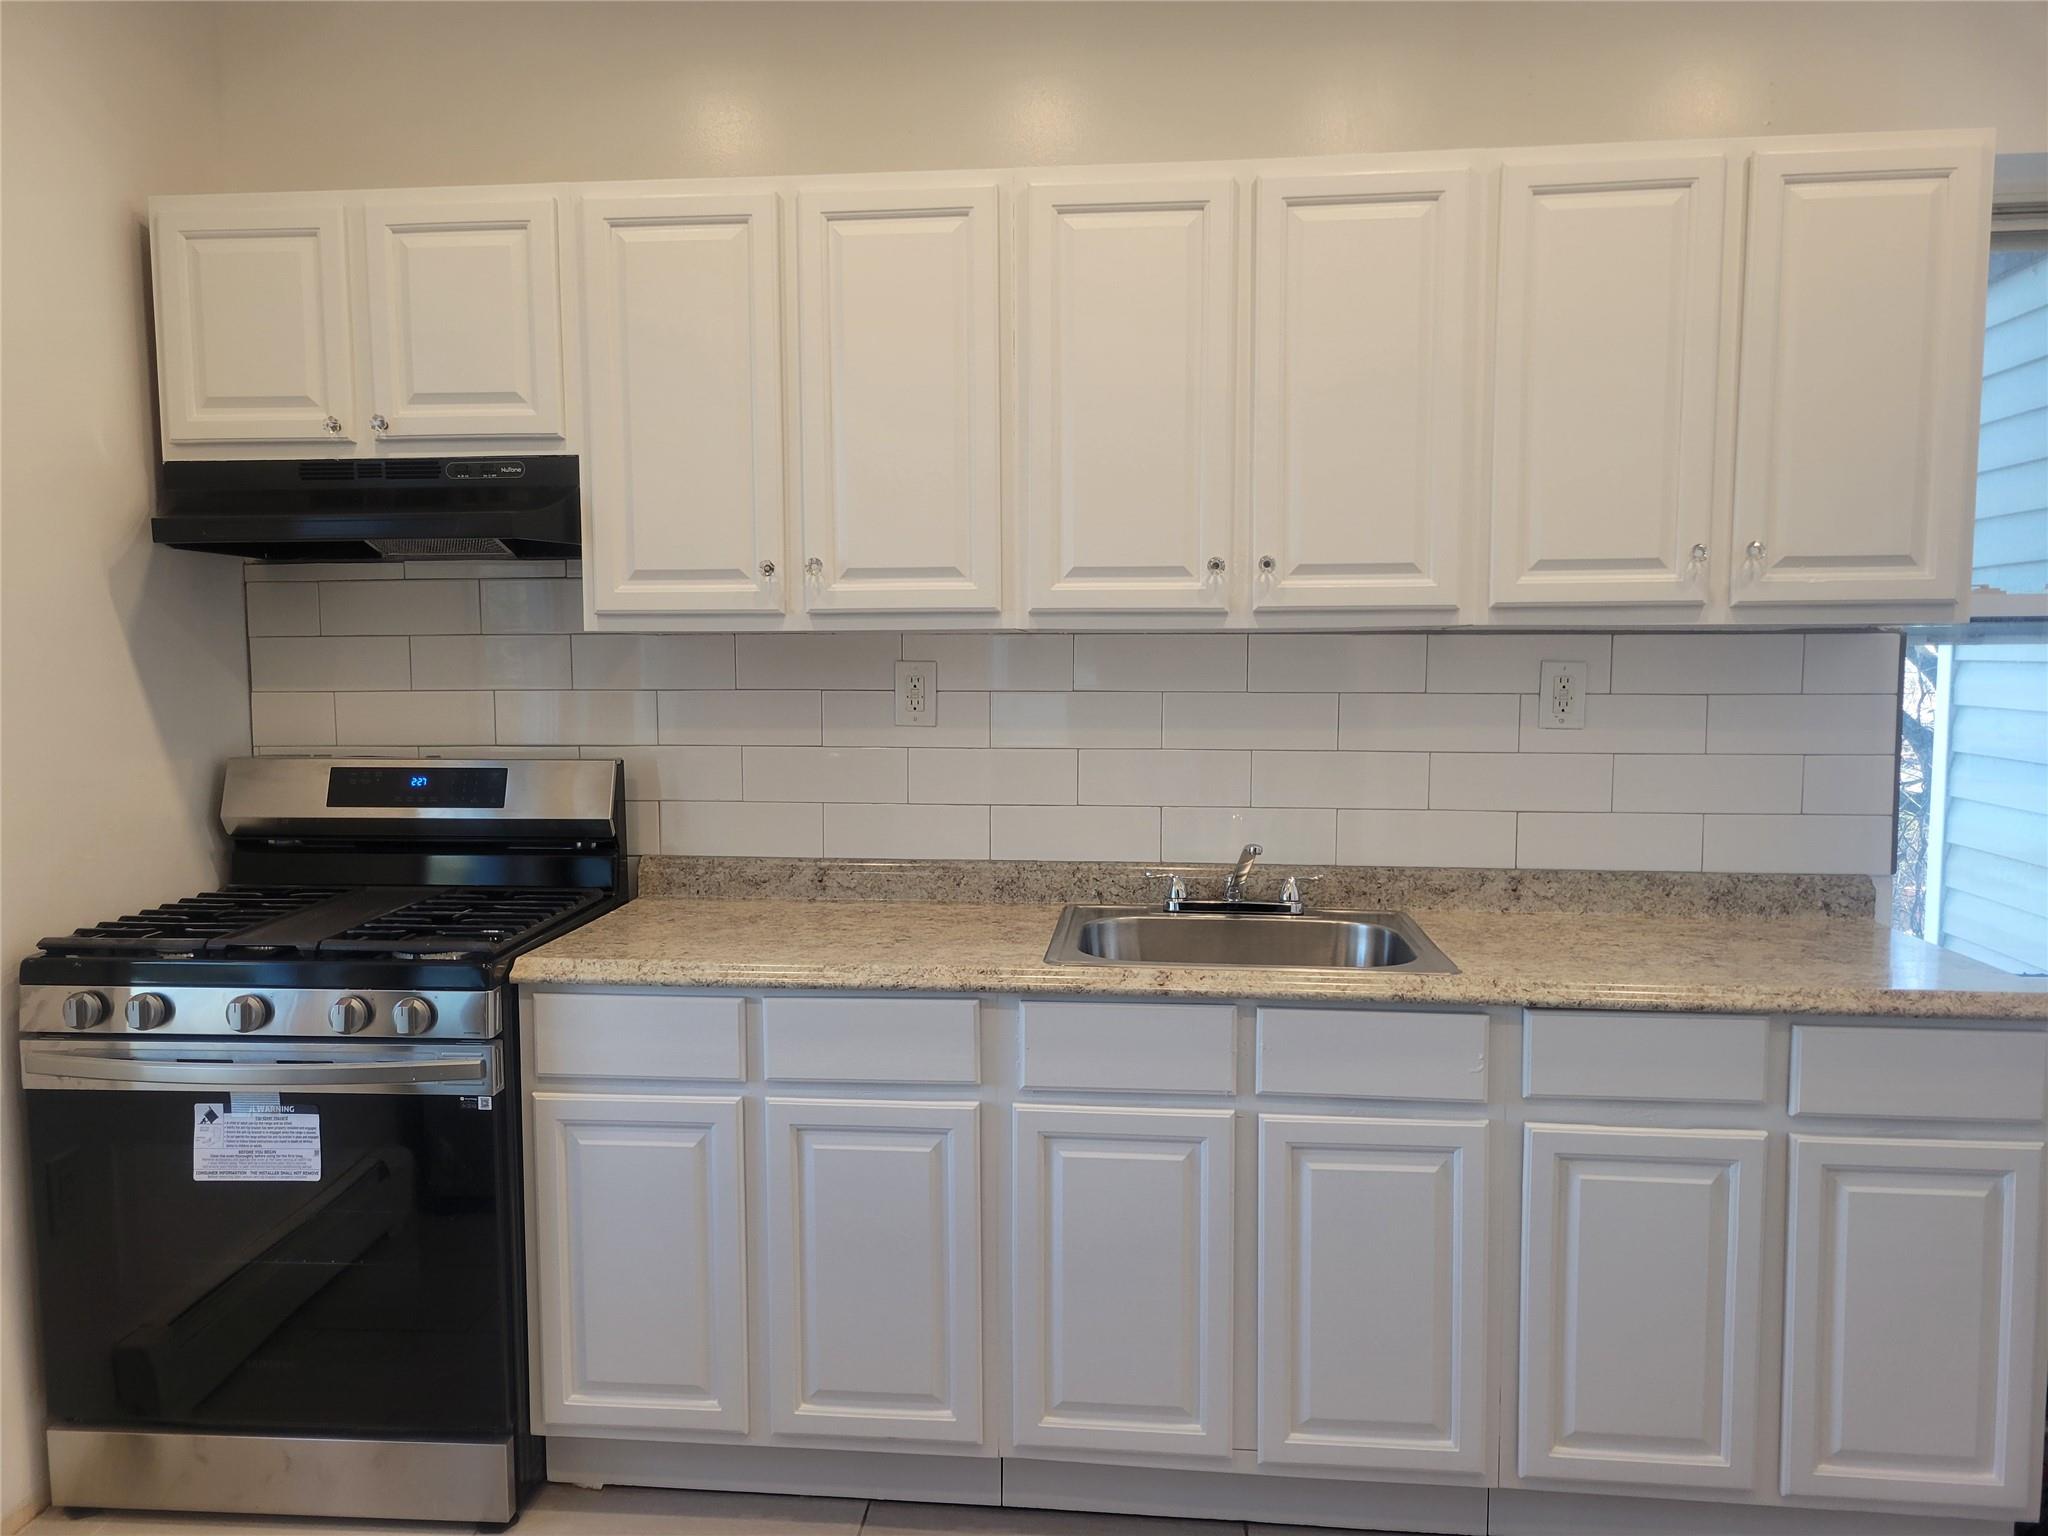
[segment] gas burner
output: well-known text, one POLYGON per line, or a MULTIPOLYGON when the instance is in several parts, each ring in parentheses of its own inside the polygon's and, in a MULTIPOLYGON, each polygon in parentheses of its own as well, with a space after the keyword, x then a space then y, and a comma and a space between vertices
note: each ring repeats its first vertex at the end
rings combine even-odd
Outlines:
POLYGON ((175 957, 196 955, 235 935, 291 917, 338 896, 344 888, 333 886, 267 887, 234 885, 77 930, 69 935, 42 939, 39 946, 46 954, 72 956, 142 956, 175 957))
POLYGON ((603 899, 603 893, 584 889, 451 888, 420 897, 320 941, 316 949, 323 956, 413 958, 470 958, 492 955, 519 944, 543 928, 603 899))

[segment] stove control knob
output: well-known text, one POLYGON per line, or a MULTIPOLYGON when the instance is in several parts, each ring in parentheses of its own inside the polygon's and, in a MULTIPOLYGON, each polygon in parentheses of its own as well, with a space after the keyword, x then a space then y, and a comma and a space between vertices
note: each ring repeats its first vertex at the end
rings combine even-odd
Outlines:
POLYGON ((334 1032, 345 1035, 356 1033, 367 1027, 372 1017, 371 1005, 362 997, 350 995, 341 998, 331 1005, 328 1014, 330 1029, 334 1032))
POLYGON ((233 998, 225 1007, 226 1022, 237 1032, 251 1032, 263 1028, 272 1018, 272 1007, 266 999, 252 994, 246 994, 233 998))
POLYGON ((422 997, 408 996, 397 1001, 392 1007, 392 1021, 395 1031, 402 1035, 424 1034, 432 1028, 436 1018, 436 1011, 432 1003, 422 997))
POLYGON ((93 1028, 107 1016, 108 1009, 105 997, 97 992, 85 991, 68 995, 62 1004, 62 1016, 67 1029, 83 1030, 93 1028))
POLYGON ((140 993, 131 997, 124 1008, 127 1025, 131 1030, 144 1031, 159 1027, 171 1018, 173 1009, 169 1001, 160 994, 140 993))

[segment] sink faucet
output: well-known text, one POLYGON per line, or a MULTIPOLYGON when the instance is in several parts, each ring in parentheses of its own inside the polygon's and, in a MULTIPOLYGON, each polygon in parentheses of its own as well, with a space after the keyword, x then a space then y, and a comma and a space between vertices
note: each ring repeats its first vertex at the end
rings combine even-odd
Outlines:
POLYGON ((1264 852, 1262 845, 1255 843, 1248 843, 1243 847, 1231 872, 1225 879, 1222 898, 1230 903, 1244 900, 1245 885, 1254 863, 1264 852))

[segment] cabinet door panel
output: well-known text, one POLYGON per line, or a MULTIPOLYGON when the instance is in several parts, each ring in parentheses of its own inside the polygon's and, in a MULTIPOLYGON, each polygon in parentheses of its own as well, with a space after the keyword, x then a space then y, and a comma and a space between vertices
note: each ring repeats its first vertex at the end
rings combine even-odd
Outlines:
POLYGON ((1019 1447, 1076 1448, 1164 1455, 1227 1456, 1231 1449, 1232 1263, 1232 1112, 1027 1106, 1015 1109, 1013 1439, 1019 1447))
POLYGON ((1260 1117, 1259 1460, 1267 1463, 1477 1473, 1489 1465, 1485 1408, 1488 1344, 1484 1249, 1487 1123, 1264 1115, 1260 1117))
POLYGON ((991 183, 948 187, 806 191, 800 198, 801 364, 803 412, 803 513, 806 606, 813 611, 994 610, 1000 608, 1000 359, 997 190, 991 183))
POLYGON ((1938 146, 1759 152, 1753 166, 1737 436, 1733 603, 1957 599, 1966 580, 1967 527, 1974 505, 1988 220, 1989 145, 1976 139, 1938 146))
POLYGON ((1028 605, 1035 612, 1106 610, 1216 611, 1228 607, 1230 582, 1207 563, 1230 558, 1233 498, 1234 220, 1235 182, 1218 176, 1127 185, 1034 183, 1026 190, 1027 250, 1023 291, 1025 532, 1028 605))
POLYGON ((771 1430, 777 1434, 973 1443, 981 1437, 978 1105, 971 1103, 817 1101, 769 1098, 767 1168, 771 1430))
POLYGON ((1705 602, 1704 566, 1691 553, 1708 541, 1713 487, 1723 261, 1725 158, 1710 154, 1623 160, 1507 164, 1503 174, 1494 429, 1491 599, 1496 604, 1705 602))
POLYGON ((563 420, 555 202, 549 197, 494 203, 399 204, 366 206, 368 300, 370 313, 370 406, 387 420, 384 438, 561 436, 563 420))
POLYGON ((2043 1149, 2040 1143, 1891 1141, 1794 1135, 1792 1140, 1783 1491, 1788 1494, 2013 1512, 2027 1506, 2040 1434, 2034 1355, 2043 1149))
POLYGON ((1466 323, 1477 306, 1472 284, 1479 174, 1462 164, 1434 169, 1265 177, 1258 179, 1253 430, 1253 602, 1258 609, 1456 607, 1473 388, 1466 323))
POLYGON ((739 1099, 586 1095, 540 1092, 532 1095, 538 1255, 535 1301, 540 1317, 542 1399, 548 1432, 646 1428, 742 1433, 748 1428, 743 1197, 739 1099))
POLYGON ((160 409, 165 443, 270 442, 345 442, 353 439, 352 356, 343 211, 338 201, 239 198, 225 203, 176 203, 156 213, 151 236, 156 283, 160 409), (329 431, 331 417, 342 429, 329 431))
POLYGON ((1754 1490, 1766 1139, 1763 1131, 1671 1131, 1531 1124, 1526 1130, 1519 1459, 1520 1476, 1740 1491, 1754 1490))
POLYGON ((741 613, 779 610, 783 601, 782 415, 776 198, 763 193, 590 198, 582 206, 591 396, 588 491, 597 612, 741 613))

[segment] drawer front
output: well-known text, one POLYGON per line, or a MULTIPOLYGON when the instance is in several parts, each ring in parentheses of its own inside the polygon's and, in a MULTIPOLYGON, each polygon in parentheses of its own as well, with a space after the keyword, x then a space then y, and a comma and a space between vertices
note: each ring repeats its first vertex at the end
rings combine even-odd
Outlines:
POLYGON ((1229 1094, 1236 1090, 1234 1005, 1061 1002, 1032 1002, 1023 1005, 1021 1085, 1026 1089, 1085 1090, 1229 1094))
POLYGON ((534 1073, 541 1078, 578 1078, 741 1081, 745 1078, 742 998, 663 994, 533 994, 534 1073))
POLYGON ((770 997, 763 1002, 763 1073, 775 1081, 976 1084, 979 1080, 976 1000, 963 998, 856 998, 770 997))
POLYGON ((1265 1008, 1258 1010, 1256 1057, 1259 1093, 1378 1099, 1412 1099, 1481 1103, 1487 1098, 1486 1054, 1488 1018, 1484 1013, 1441 1013, 1362 1009, 1265 1008))
POLYGON ((1748 1016, 1556 1012, 1526 1012, 1524 1094, 1530 1098, 1555 1098, 1762 1103, 1769 1097, 1769 1020, 1748 1016))
POLYGON ((1792 1113, 1810 1115, 2039 1121, 2048 1107, 2048 1035, 2026 1031, 1801 1025, 1793 1027, 1792 1113))

